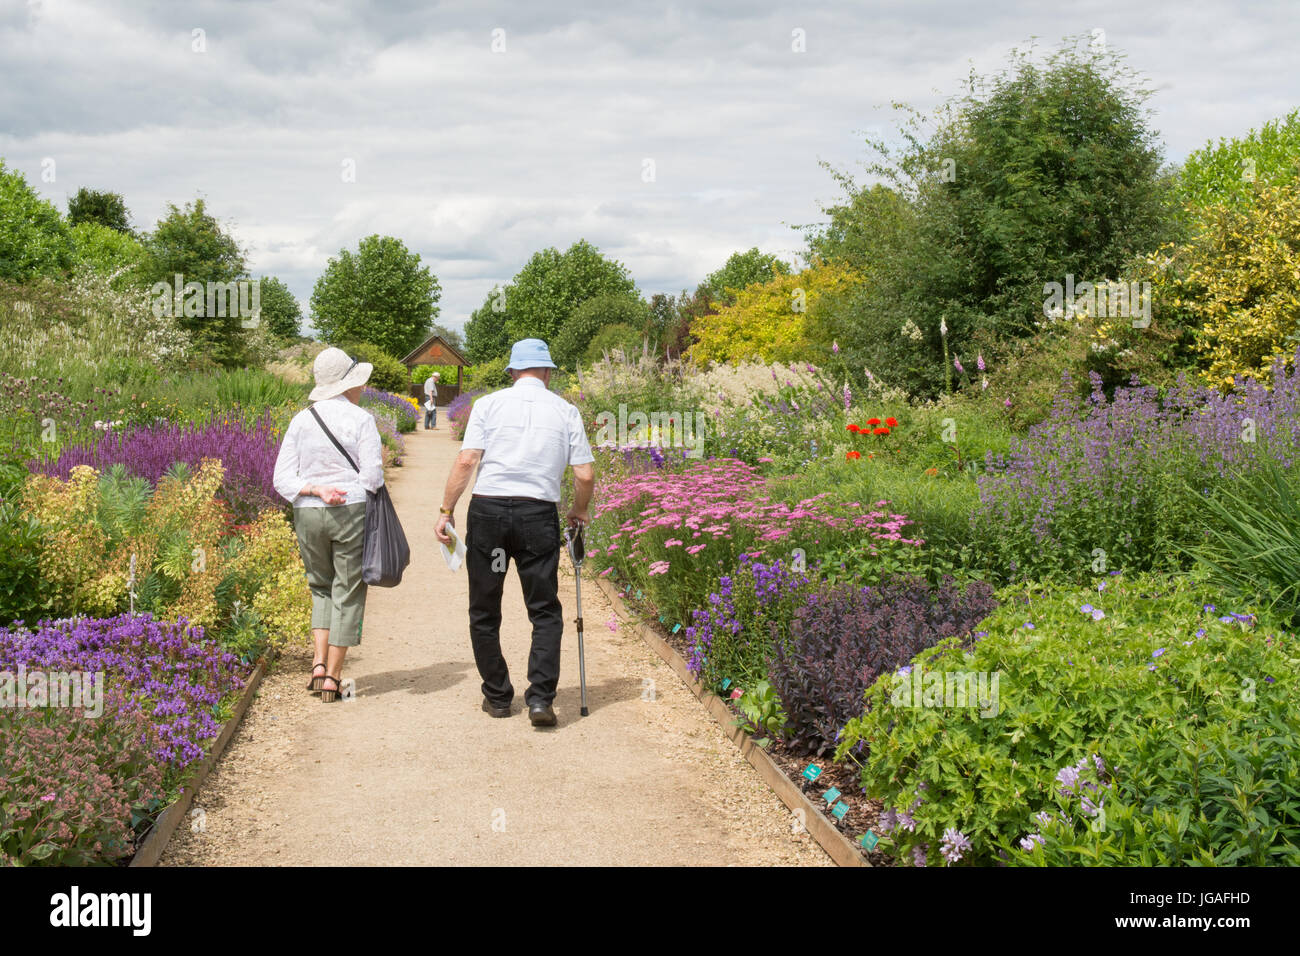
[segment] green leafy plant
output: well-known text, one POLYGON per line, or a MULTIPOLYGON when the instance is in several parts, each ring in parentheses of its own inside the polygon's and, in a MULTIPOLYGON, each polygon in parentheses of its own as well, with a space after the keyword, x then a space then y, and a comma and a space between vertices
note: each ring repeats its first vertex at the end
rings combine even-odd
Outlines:
MULTIPOLYGON (((990 864, 1042 825, 1035 815, 1059 810, 1053 783, 1066 768, 1097 753, 1118 781, 1134 781, 1125 799, 1142 807, 1160 805, 1194 819, 1219 812, 1174 782, 1187 779, 1188 758, 1174 753, 1184 730, 1189 740, 1246 740, 1250 728, 1279 718, 1295 733, 1300 719, 1292 704, 1300 678, 1300 649, 1293 638, 1270 630, 1249 613, 1228 614, 1216 607, 1217 590, 1187 578, 1146 575, 1133 578, 1106 576, 1090 589, 1050 593, 1035 585, 1002 593, 1003 605, 986 623, 970 653, 949 641, 915 656, 908 671, 884 676, 868 691, 865 713, 845 727, 836 758, 861 760, 864 790, 886 804, 883 844, 911 863, 940 863, 945 833, 960 834, 970 845, 959 857, 965 863, 990 864), (980 673, 998 677, 995 708, 963 708, 944 696, 949 684, 980 673), (916 700, 907 687, 940 688, 936 697, 916 700)), ((1284 787, 1263 793, 1252 783, 1253 792, 1267 800, 1269 819, 1290 820, 1296 806, 1284 787)), ((1237 762, 1220 747, 1219 765, 1237 762)), ((1130 842, 1125 862, 1139 862, 1130 842)), ((1219 839, 1206 830, 1205 849, 1219 839)))
POLYGON ((734 703, 744 717, 735 722, 737 726, 742 726, 755 737, 754 744, 765 748, 775 739, 779 740, 786 725, 787 718, 779 698, 768 680, 764 679, 752 687, 743 690, 734 703))

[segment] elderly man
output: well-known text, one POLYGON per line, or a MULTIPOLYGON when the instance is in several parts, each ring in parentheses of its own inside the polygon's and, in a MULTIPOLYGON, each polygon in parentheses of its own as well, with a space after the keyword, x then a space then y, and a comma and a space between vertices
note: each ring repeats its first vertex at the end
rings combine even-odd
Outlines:
POLYGON ((426 397, 424 426, 426 430, 437 429, 437 410, 436 406, 437 398, 437 386, 440 378, 439 373, 433 372, 425 379, 424 392, 426 397))
POLYGON ((554 726, 557 719, 552 705, 558 682, 563 623, 557 576, 562 546, 557 506, 565 467, 573 467, 576 494, 566 519, 570 525, 585 525, 594 484, 593 458, 579 409, 548 390, 553 363, 546 343, 537 338, 515 342, 508 367, 514 385, 482 397, 474 404, 466 426, 462 448, 447 482, 435 531, 443 544, 452 543, 445 529, 477 466, 478 474, 468 511, 466 540, 471 642, 482 682, 483 710, 494 717, 509 717, 514 693, 500 645, 501 600, 508 561, 514 559, 533 631, 525 699, 533 726, 554 726))

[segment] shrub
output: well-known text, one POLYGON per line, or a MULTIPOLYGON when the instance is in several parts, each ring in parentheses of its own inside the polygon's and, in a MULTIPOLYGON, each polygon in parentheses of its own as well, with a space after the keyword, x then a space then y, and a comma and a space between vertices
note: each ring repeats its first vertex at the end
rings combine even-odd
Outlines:
POLYGON ((463 378, 465 390, 484 392, 510 387, 513 383, 506 367, 509 363, 509 356, 505 355, 467 367, 463 378))
POLYGON ((162 804, 161 769, 146 742, 157 737, 146 715, 122 700, 120 693, 107 691, 104 712, 96 718, 76 708, 0 709, 0 779, 3 783, 4 800, 0 802, 0 862, 22 865, 67 866, 104 865, 130 855, 134 850, 133 822, 162 804))
POLYGON ((1059 771, 1054 786, 1056 814, 1042 811, 1036 817, 1037 830, 1003 849, 1012 865, 1167 866, 1300 865, 1300 727, 1293 704, 1270 694, 1259 711, 1234 724, 1144 728, 1143 734, 1124 734, 1122 741, 1130 771, 1111 778, 1100 755, 1059 771))
POLYGON ((576 306, 564 323, 551 346, 553 360, 562 367, 571 368, 577 360, 588 354, 590 346, 604 330, 618 326, 631 330, 631 336, 638 345, 650 314, 644 302, 629 295, 600 295, 587 300, 576 306))
MULTIPOLYGON (((917 862, 939 862, 942 837, 951 830, 971 845, 959 855, 964 863, 988 864, 1040 825, 1034 814, 1056 810, 1052 783, 1062 768, 1097 754, 1118 780, 1159 781, 1168 796, 1172 770, 1164 744, 1148 747, 1142 739, 1186 732, 1211 740, 1223 732, 1240 741, 1256 715, 1291 709, 1300 680, 1295 639, 1265 631, 1247 614, 1230 615, 1215 607, 1213 591, 1184 577, 1138 576, 1131 580, 1110 574, 1092 588, 1047 595, 1038 587, 1008 592, 969 653, 950 640, 917 655, 908 673, 882 676, 868 692, 865 714, 846 725, 836 755, 839 760, 867 747, 860 780, 867 795, 886 802, 882 828, 894 853, 917 862), (992 689, 992 708, 971 709, 945 697, 945 688, 962 685, 973 675, 984 675, 992 689)), ((1185 788, 1180 802, 1195 819, 1202 809, 1185 788)))
POLYGON ((757 358, 767 361, 791 361, 802 357, 808 351, 806 315, 822 296, 843 292, 855 284, 857 277, 844 265, 819 263, 796 275, 776 275, 769 281, 740 290, 734 305, 723 305, 718 312, 696 318, 691 330, 699 339, 691 348, 690 355, 698 363, 741 361, 757 358))
POLYGON ((374 365, 368 384, 376 389, 404 394, 408 391, 411 379, 409 370, 399 359, 391 355, 378 346, 364 342, 348 342, 338 345, 353 358, 374 365))
POLYGON ((789 624, 789 643, 775 640, 769 675, 787 714, 787 730, 782 739, 795 752, 819 757, 836 745, 843 727, 862 712, 864 694, 881 673, 898 669, 920 651, 947 637, 969 638, 972 629, 997 606, 989 586, 976 581, 962 591, 946 580, 936 589, 922 579, 897 576, 879 585, 859 588, 843 585, 813 590, 804 605, 796 608, 789 624))
POLYGON ((641 330, 628 324, 618 323, 603 327, 590 340, 576 361, 584 362, 590 365, 600 361, 605 354, 617 350, 629 355, 640 348, 645 338, 641 330))

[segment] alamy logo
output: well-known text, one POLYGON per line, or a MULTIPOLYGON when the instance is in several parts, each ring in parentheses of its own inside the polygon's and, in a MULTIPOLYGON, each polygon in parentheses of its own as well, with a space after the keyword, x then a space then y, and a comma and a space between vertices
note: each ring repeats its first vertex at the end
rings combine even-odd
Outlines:
POLYGON ((16 672, 0 671, 0 709, 82 708, 87 717, 98 718, 103 714, 103 690, 105 677, 103 672, 84 672, 80 671, 58 672, 29 671, 21 663, 16 672))
POLYGON ((155 317, 188 318, 203 317, 212 318, 239 317, 243 328, 254 328, 260 324, 260 280, 239 280, 228 282, 184 282, 182 274, 174 274, 174 285, 161 281, 150 287, 153 300, 152 310, 155 317))
POLYGON ((130 927, 136 937, 147 936, 151 933, 151 893, 81 893, 78 886, 73 885, 69 893, 56 893, 51 898, 50 926, 70 928, 81 927, 130 927))
POLYGON ((990 719, 999 713, 999 690, 1000 672, 932 671, 924 673, 918 668, 908 666, 896 673, 891 695, 891 702, 895 707, 958 708, 977 708, 981 717, 990 719))
POLYGON ((1151 321, 1151 282, 1081 282, 1076 285, 1074 274, 1066 274, 1064 286, 1057 282, 1045 283, 1043 287, 1045 298, 1043 306, 1044 315, 1050 319, 1083 315, 1099 318, 1130 318, 1133 328, 1148 328, 1151 321))
POLYGON ((602 411, 594 419, 599 428, 594 441, 599 446, 611 446, 622 449, 631 445, 637 447, 687 447, 686 457, 702 457, 706 417, 704 412, 658 411, 653 412, 633 411, 629 413, 627 404, 619 404, 617 416, 611 411, 602 411))

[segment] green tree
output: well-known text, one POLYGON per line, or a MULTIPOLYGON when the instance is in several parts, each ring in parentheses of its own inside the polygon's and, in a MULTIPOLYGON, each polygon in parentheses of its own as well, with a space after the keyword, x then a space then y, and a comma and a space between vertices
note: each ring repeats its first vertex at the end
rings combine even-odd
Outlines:
POLYGON ((262 324, 270 333, 286 338, 294 338, 299 337, 302 317, 301 308, 296 298, 282 281, 274 277, 263 277, 260 281, 260 303, 262 324))
POLYGON ((761 252, 756 246, 746 251, 733 253, 722 267, 706 277, 699 288, 708 294, 710 299, 724 305, 734 305, 738 293, 751 285, 769 282, 777 276, 790 274, 792 266, 774 255, 761 252))
POLYGON ((552 357, 560 367, 570 368, 588 352, 588 347, 602 329, 614 325, 621 325, 632 329, 639 342, 645 331, 650 314, 644 302, 628 298, 624 295, 601 295, 587 300, 576 307, 564 324, 551 347, 552 357))
POLYGON ((466 323, 464 340, 467 356, 474 364, 480 364, 509 353, 513 341, 508 328, 506 307, 510 299, 511 286, 495 286, 488 294, 483 304, 473 312, 466 323))
POLYGON ((92 221, 85 221, 73 226, 69 231, 74 262, 101 275, 112 277, 112 286, 120 290, 140 282, 142 267, 146 257, 145 247, 135 236, 92 221))
POLYGON ((1281 118, 1267 122, 1258 130, 1252 129, 1245 137, 1218 140, 1190 154, 1178 173, 1178 195, 1193 211, 1222 204, 1236 205, 1251 202, 1258 191, 1257 185, 1287 186, 1300 180, 1300 108, 1281 118))
POLYGON ((505 303, 506 324, 509 339, 539 338, 551 343, 577 306, 596 296, 621 296, 633 301, 638 300, 635 284, 622 264, 604 257, 597 248, 584 240, 579 240, 562 253, 552 247, 536 253, 516 276, 508 288, 505 303))
POLYGON ((241 364, 246 359, 243 318, 237 308, 225 308, 226 315, 208 314, 206 290, 209 283, 219 284, 232 283, 246 276, 244 253, 233 236, 223 228, 218 220, 207 212, 205 201, 199 198, 182 208, 168 203, 168 215, 158 222, 153 232, 144 238, 145 254, 140 270, 144 283, 157 287, 154 294, 160 298, 169 294, 161 287, 171 290, 174 313, 181 327, 189 333, 201 352, 220 364, 229 365, 241 364), (202 296, 183 296, 179 302, 174 295, 177 275, 183 288, 190 283, 198 283, 206 289, 202 296))
POLYGON ((37 194, 27 183, 21 172, 6 170, 4 162, 0 159, 0 279, 23 281, 38 276, 56 276, 72 266, 69 230, 56 208, 37 194))
POLYGON ((425 340, 439 311, 437 304, 441 294, 439 282, 416 253, 409 251, 399 239, 376 235, 362 239, 355 254, 345 249, 329 261, 325 271, 316 283, 311 299, 314 326, 328 343, 355 340, 372 343, 393 356, 403 357, 425 340))
POLYGON ((1157 247, 1173 231, 1172 194, 1143 105, 1149 93, 1121 63, 1120 55, 1075 40, 1067 41, 1040 66, 1026 52, 1012 51, 1010 68, 989 79, 972 74, 965 92, 938 109, 932 127, 913 110, 901 127, 903 146, 891 149, 884 141, 868 141, 880 158, 867 166, 902 198, 905 208, 883 194, 862 200, 853 192, 843 217, 821 241, 851 256, 868 252, 861 293, 846 300, 840 345, 853 350, 845 364, 870 368, 917 393, 933 395, 943 387, 947 365, 940 325, 946 327, 949 355, 966 356, 978 349, 993 357, 1042 327, 1045 283, 1116 279, 1130 260, 1157 247))
POLYGON ((95 223, 109 228, 121 233, 131 234, 130 217, 124 199, 120 194, 81 187, 76 194, 68 202, 68 222, 74 226, 84 223, 95 223))

